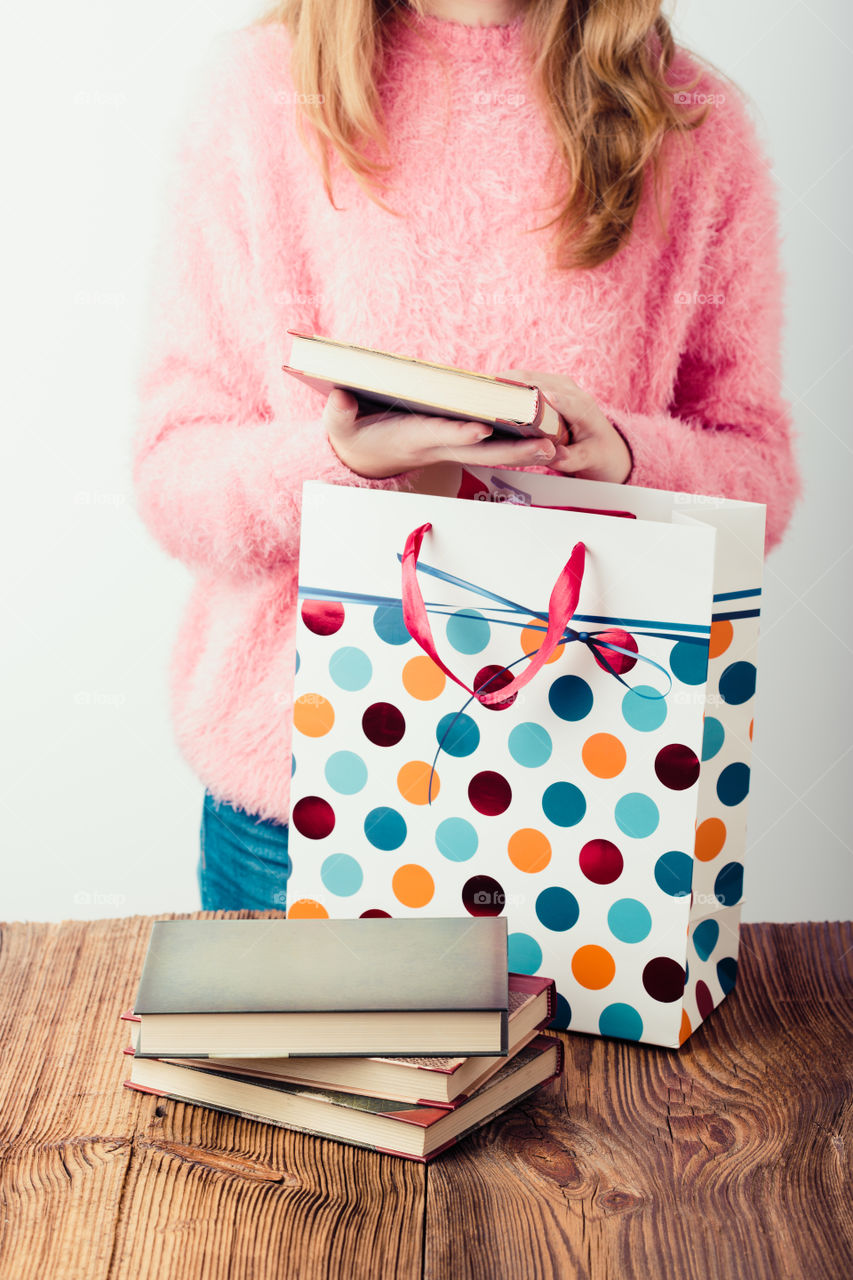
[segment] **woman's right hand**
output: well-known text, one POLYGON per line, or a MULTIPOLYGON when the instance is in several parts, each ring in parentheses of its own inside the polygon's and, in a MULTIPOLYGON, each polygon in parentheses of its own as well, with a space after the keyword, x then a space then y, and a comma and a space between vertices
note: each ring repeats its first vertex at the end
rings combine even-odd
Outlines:
POLYGON ((556 453, 554 445, 544 437, 514 439, 503 437, 491 439, 493 429, 482 423, 415 413, 377 413, 358 417, 358 402, 353 394, 335 387, 327 399, 322 420, 334 452, 349 469, 366 478, 382 479, 442 462, 451 461, 473 465, 523 467, 549 465, 556 453))

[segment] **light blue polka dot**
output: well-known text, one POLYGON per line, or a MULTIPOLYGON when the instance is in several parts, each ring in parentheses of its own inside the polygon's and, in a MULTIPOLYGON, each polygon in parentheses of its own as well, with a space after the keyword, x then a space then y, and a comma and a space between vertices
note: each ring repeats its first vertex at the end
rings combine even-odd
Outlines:
POLYGON ((300 657, 298 649, 295 654, 295 673, 298 673, 301 665, 300 657))
POLYGON ((367 782, 367 766, 361 757, 350 751, 339 751, 330 756, 326 763, 324 773, 329 786, 339 794, 350 795, 355 794, 361 790, 367 782))
POLYGON ((614 1003, 606 1007, 601 1013, 599 1019, 599 1029, 601 1034, 630 1040, 639 1040, 643 1031, 643 1023, 642 1018, 638 1011, 630 1005, 622 1003, 614 1003))
POLYGON ((470 859, 478 849, 478 835, 472 824, 463 818, 453 817, 444 820, 438 825, 435 835, 436 846, 441 854, 450 861, 461 862, 470 859))
POLYGON ((607 918, 609 928, 615 937, 624 943, 637 943, 646 938, 651 930, 652 919, 648 910, 639 900, 631 898, 618 899, 610 908, 607 918))
POLYGON ((490 623, 477 609, 465 608, 451 615, 447 621, 446 633, 448 642, 458 652, 465 654, 475 654, 480 652, 488 645, 490 637, 490 623))
POLYGON ((660 817, 658 807, 651 798, 641 793, 633 792, 621 797, 615 807, 615 820, 621 831, 632 838, 646 838, 658 828, 660 817))
POLYGON ((517 763, 528 768, 536 768, 546 763, 551 756, 553 747, 551 737, 542 726, 534 722, 525 722, 514 727, 509 735, 508 744, 510 754, 517 763))
POLYGON ((339 896, 350 896, 355 893, 361 888, 363 881, 363 873, 360 865, 356 859, 349 855, 341 853, 331 855, 324 860, 321 866, 321 880, 328 891, 339 896))
POLYGON ((527 974, 534 974, 542 963, 542 953, 541 948, 534 938, 528 934, 521 932, 510 933, 508 939, 508 969, 512 972, 527 974))
POLYGON ((656 695, 660 692, 647 685, 639 685, 627 692, 622 699, 622 714, 627 723, 633 728, 642 732, 653 732, 664 723, 667 713, 666 699, 656 695))
POLYGON ((334 652, 329 661, 329 672, 334 684, 347 691, 359 691, 369 683, 373 673, 372 663, 368 655, 357 647, 345 646, 334 652))
POLYGON ((291 776, 295 775, 296 767, 296 760, 295 755, 291 754, 291 776))
POLYGON ((373 617, 373 624, 376 634, 385 642, 391 645, 402 645, 407 643, 411 638, 405 626, 401 605, 380 605, 375 609, 373 617))
POLYGON ((714 717, 706 715, 704 721, 702 751, 702 762, 707 761, 713 758, 719 751, 723 744, 725 735, 724 728, 720 721, 714 717))

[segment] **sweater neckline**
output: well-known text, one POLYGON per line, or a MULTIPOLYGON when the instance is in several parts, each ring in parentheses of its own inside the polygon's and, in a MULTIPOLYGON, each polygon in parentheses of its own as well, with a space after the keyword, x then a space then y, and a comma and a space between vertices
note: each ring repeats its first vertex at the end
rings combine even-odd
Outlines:
POLYGON ((431 14, 422 15, 413 9, 406 7, 406 18, 397 24, 404 34, 409 35, 408 26, 412 27, 414 32, 425 35, 447 49, 463 52, 514 46, 517 42, 524 25, 524 12, 520 13, 508 23, 481 25, 473 25, 431 14))

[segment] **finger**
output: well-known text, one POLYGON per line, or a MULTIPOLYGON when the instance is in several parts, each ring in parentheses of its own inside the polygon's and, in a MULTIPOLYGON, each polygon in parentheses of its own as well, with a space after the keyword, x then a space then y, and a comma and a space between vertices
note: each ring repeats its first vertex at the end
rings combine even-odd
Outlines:
POLYGON ((358 410, 358 402, 355 396, 339 388, 333 388, 328 397, 323 411, 322 422, 328 434, 345 431, 353 426, 358 410))
POLYGON ((535 465, 552 465, 556 453, 555 446, 548 440, 542 437, 520 440, 508 440, 504 437, 498 437, 475 444, 450 446, 440 453, 439 458, 444 461, 460 461, 465 460, 480 465, 502 465, 520 467, 535 465))
POLYGON ((557 447, 554 460, 550 465, 555 469, 574 474, 578 474, 595 470, 601 461, 600 451, 592 437, 570 444, 557 447))

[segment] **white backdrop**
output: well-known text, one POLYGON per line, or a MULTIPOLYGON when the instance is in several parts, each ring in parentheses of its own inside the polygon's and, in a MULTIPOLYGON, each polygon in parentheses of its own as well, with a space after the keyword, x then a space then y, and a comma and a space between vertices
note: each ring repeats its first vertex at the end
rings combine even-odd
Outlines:
MULTIPOLYGON (((6 350, 14 355, 6 381, 4 502, 6 584, 3 592, 6 720, 0 806, 3 856, 0 919, 53 920, 197 909, 198 830, 203 789, 176 751, 167 712, 167 663, 191 577, 150 538, 133 510, 129 462, 134 380, 152 239, 162 199, 163 163, 192 73, 214 32, 248 22, 259 6, 233 0, 192 4, 157 1, 131 8, 97 0, 75 7, 48 1, 34 9, 17 6, 5 80, 6 162, 16 198, 5 214, 6 350)), ((806 494, 784 545, 767 560, 753 767, 745 919, 770 920, 845 918, 853 914, 850 805, 851 535, 850 322, 851 198, 847 98, 853 64, 853 25, 845 0, 682 1, 671 13, 677 37, 728 73, 751 95, 779 181, 788 291, 784 381, 794 409, 806 494)))

